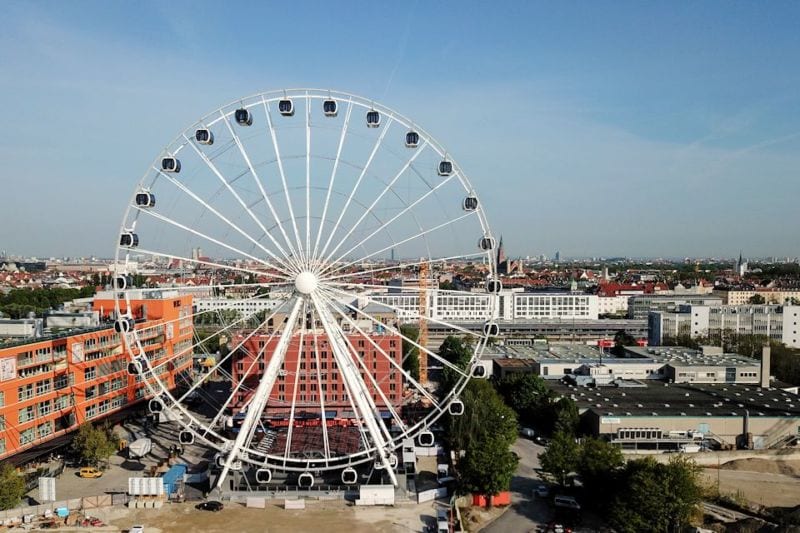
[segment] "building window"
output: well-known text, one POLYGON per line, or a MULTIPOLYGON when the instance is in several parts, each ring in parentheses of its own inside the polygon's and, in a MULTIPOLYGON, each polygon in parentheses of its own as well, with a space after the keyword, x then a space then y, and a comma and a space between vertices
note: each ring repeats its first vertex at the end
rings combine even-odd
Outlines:
POLYGON ((21 445, 25 445, 30 443, 34 441, 35 437, 34 428, 30 428, 20 432, 19 441, 21 445))
POLYGON ((84 379, 85 381, 89 381, 95 379, 97 374, 96 371, 96 367, 89 367, 91 368, 86 368, 84 371, 84 379))

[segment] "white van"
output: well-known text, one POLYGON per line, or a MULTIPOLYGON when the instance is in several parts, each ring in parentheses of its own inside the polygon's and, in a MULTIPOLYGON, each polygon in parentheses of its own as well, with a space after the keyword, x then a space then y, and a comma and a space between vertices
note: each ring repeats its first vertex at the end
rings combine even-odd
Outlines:
POLYGON ((574 497, 570 496, 561 495, 557 495, 554 499, 554 505, 557 507, 565 508, 574 510, 579 511, 581 508, 579 504, 574 497))

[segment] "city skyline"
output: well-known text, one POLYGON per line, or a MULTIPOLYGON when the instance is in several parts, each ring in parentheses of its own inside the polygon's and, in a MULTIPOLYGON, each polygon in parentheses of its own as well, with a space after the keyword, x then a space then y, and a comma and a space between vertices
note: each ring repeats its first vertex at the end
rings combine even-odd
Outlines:
POLYGON ((475 3, 458 10, 446 4, 409 9, 353 4, 334 11, 315 3, 302 15, 303 25, 283 24, 279 7, 241 4, 248 17, 228 22, 213 4, 145 4, 135 10, 85 1, 78 4, 10 3, 0 34, 0 60, 5 66, 0 87, 9 134, 0 145, 5 164, 1 176, 8 202, 0 217, 0 249, 27 256, 111 256, 125 204, 147 165, 178 132, 220 104, 263 90, 300 86, 322 86, 354 92, 388 105, 414 118, 450 150, 477 188, 496 236, 502 234, 512 257, 560 251, 562 257, 614 255, 644 257, 735 256, 740 248, 749 256, 798 256, 798 242, 791 230, 800 220, 792 201, 800 191, 796 169, 800 160, 800 99, 796 94, 800 40, 794 31, 800 11, 793 3, 772 3, 770 11, 755 5, 710 3, 699 6, 510 5, 488 13, 475 3))

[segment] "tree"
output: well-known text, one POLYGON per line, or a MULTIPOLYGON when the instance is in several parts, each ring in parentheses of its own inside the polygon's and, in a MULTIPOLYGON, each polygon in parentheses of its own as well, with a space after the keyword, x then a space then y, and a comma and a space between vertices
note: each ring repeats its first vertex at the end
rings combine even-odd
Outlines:
POLYGON ((403 369, 407 371, 415 380, 419 380, 419 348, 407 339, 418 342, 419 338, 419 329, 415 326, 408 324, 402 324, 399 329, 403 336, 402 345, 403 369))
POLYGON ((447 440, 452 450, 464 450, 464 457, 457 464, 459 491, 464 493, 471 492, 489 495, 489 499, 495 494, 508 489, 517 466, 518 459, 510 450, 511 445, 517 438, 517 422, 515 414, 504 402, 488 381, 477 379, 469 382, 462 393, 461 398, 464 403, 464 413, 459 416, 447 416, 445 420, 447 440))
POLYGON ((646 532, 666 532, 679 530, 686 525, 694 509, 701 499, 702 491, 699 481, 699 468, 689 459, 682 455, 676 455, 666 464, 659 463, 652 457, 630 461, 622 474, 621 490, 616 494, 609 511, 610 524, 617 530, 623 533, 646 532))
POLYGON ((498 434, 506 441, 506 447, 510 446, 517 438, 517 419, 513 410, 506 405, 488 381, 481 379, 474 379, 468 383, 461 395, 461 399, 464 404, 464 414, 457 416, 449 416, 445 418, 447 441, 451 448, 457 450, 467 450, 474 441, 481 441, 498 434))
POLYGON ((577 471, 580 459, 580 448, 572 435, 564 432, 555 433, 551 442, 547 449, 539 455, 541 469, 552 477, 555 482, 563 486, 567 484, 567 477, 569 473, 577 471))
POLYGON ((25 493, 25 483, 23 478, 10 463, 4 463, 0 468, 0 510, 6 510, 16 507, 20 502, 25 493))
MULTIPOLYGON (((471 360, 474 351, 468 341, 462 338, 451 335, 445 338, 439 349, 438 353, 441 357, 460 369, 465 370, 471 360)), ((446 394, 453 388, 458 381, 460 376, 458 372, 449 367, 445 366, 442 372, 439 389, 441 393, 446 394)))
POLYGON ((85 422, 79 429, 72 442, 72 449, 80 458, 82 462, 88 465, 95 466, 102 462, 105 462, 118 448, 118 438, 112 433, 108 427, 95 427, 89 422, 85 422))
POLYGON ((611 350, 614 355, 622 355, 624 351, 623 346, 636 346, 637 342, 635 338, 623 330, 619 330, 614 337, 615 345, 611 350))
POLYGON ((763 296, 758 294, 755 294, 749 298, 748 301, 749 304, 763 304, 766 302, 764 297, 763 296))
POLYGON ((503 398, 506 404, 514 410, 521 421, 528 423, 538 419, 542 406, 549 404, 554 393, 547 387, 543 378, 532 373, 512 373, 496 382, 497 391, 503 398))
POLYGON ((580 446, 580 452, 577 467, 577 471, 580 475, 589 500, 598 508, 604 508, 613 494, 609 489, 609 483, 613 483, 625 462, 621 449, 603 440, 595 438, 589 438, 584 440, 580 446))
POLYGON ((468 492, 488 495, 491 506, 492 496, 508 489, 518 464, 519 459, 509 448, 509 443, 500 435, 489 435, 478 441, 472 441, 466 450, 464 458, 459 464, 459 473, 460 487, 463 492, 468 492))

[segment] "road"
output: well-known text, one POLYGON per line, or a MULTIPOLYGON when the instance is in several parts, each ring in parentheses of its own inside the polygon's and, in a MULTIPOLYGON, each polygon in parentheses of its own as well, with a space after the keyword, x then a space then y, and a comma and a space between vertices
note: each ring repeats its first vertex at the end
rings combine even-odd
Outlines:
POLYGON ((526 438, 519 437, 511 449, 520 456, 520 462, 510 485, 512 502, 509 509, 487 527, 482 530, 486 533, 500 533, 537 531, 539 527, 544 525, 549 521, 551 514, 549 506, 545 501, 536 498, 533 494, 534 488, 542 482, 536 470, 539 466, 538 454, 545 449, 526 438))

